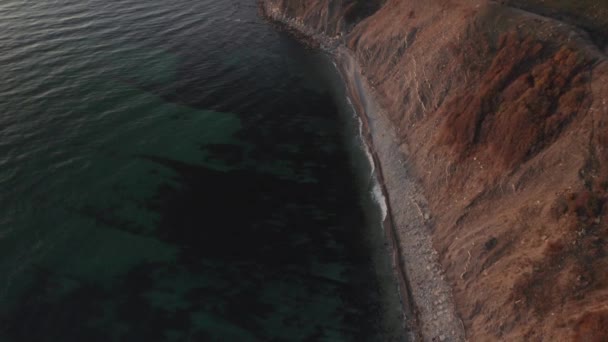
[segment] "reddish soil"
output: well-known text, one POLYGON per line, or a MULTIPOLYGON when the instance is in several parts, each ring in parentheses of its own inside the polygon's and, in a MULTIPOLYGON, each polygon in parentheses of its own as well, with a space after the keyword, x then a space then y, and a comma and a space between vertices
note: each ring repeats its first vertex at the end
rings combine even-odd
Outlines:
POLYGON ((393 124, 416 177, 424 188, 432 214, 433 243, 453 291, 457 309, 470 340, 608 341, 608 162, 608 65, 606 56, 583 31, 567 24, 485 0, 394 0, 378 1, 354 20, 345 19, 354 2, 345 0, 263 0, 304 25, 332 37, 342 37, 359 62, 364 73, 393 124))

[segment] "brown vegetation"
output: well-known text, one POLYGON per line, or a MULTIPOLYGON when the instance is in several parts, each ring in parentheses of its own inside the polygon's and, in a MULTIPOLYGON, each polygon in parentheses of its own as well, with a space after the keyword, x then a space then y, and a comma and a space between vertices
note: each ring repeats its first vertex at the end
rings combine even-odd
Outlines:
MULTIPOLYGON (((387 0, 374 14, 360 21, 350 30, 344 25, 324 32, 333 36, 344 32, 348 46, 355 54, 378 100, 395 126, 404 153, 425 190, 433 217, 433 242, 454 292, 455 301, 470 340, 539 340, 608 341, 608 64, 605 55, 578 28, 484 0, 438 1, 387 0)), ((340 22, 340 11, 330 12, 338 1, 265 0, 301 6, 300 10, 290 9, 289 15, 307 20, 309 13, 334 13, 335 17, 315 16, 320 23, 340 22)), ((608 19, 583 8, 579 18, 592 15, 589 25, 600 28, 608 19)), ((544 2, 550 13, 568 8, 566 2, 553 0, 544 2)), ((539 1, 530 1, 525 9, 534 10, 539 1)), ((599 6, 600 13, 608 8, 599 6)))

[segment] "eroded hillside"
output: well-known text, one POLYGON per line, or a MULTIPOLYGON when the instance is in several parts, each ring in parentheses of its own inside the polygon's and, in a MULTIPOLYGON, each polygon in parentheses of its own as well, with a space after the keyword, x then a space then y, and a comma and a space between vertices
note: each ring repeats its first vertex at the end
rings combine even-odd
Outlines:
MULTIPOLYGON (((539 340, 606 341, 608 337, 608 114, 608 65, 601 39, 593 38, 606 27, 608 5, 584 4, 569 12, 571 5, 560 1, 530 2, 502 1, 551 16, 544 17, 491 1, 429 1, 399 0, 373 1, 353 19, 346 18, 360 1, 318 0, 262 0, 279 13, 330 37, 339 37, 355 55, 376 97, 393 124, 408 162, 425 191, 433 218, 431 224, 433 243, 453 291, 457 310, 470 340, 539 340), (593 34, 556 19, 570 12, 567 22, 575 24, 585 23, 593 34)), ((402 205, 411 205, 404 197, 402 205)))

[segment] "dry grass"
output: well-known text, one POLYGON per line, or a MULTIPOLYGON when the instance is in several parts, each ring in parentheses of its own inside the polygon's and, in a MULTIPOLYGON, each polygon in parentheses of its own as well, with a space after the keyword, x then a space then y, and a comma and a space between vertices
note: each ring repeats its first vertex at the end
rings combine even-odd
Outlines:
MULTIPOLYGON (((360 13, 351 0, 266 0, 284 4, 288 16, 293 16, 315 30, 332 35, 339 27, 350 49, 354 52, 379 103, 386 112, 408 157, 412 173, 424 187, 428 201, 424 208, 433 214, 432 225, 433 243, 453 290, 457 309, 472 340, 544 340, 605 341, 608 321, 608 114, 608 64, 566 25, 529 15, 483 0, 424 1, 410 0, 388 0, 372 15, 345 32, 344 13, 360 13)), ((574 24, 590 32, 600 46, 608 42, 608 25, 608 2, 604 0, 502 0, 504 4, 574 24)), ((404 197, 404 205, 415 206, 423 217, 422 207, 404 197)))

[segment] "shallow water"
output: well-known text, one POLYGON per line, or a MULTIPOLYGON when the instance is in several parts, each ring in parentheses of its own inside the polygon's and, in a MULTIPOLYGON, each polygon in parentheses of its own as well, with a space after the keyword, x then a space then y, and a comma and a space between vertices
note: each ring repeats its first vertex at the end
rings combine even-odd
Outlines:
POLYGON ((8 0, 0 4, 0 198, 0 336, 2 341, 197 341, 400 340, 398 305, 379 231, 379 209, 372 205, 365 154, 356 141, 356 119, 352 118, 330 70, 325 57, 307 50, 258 19, 254 1, 240 0, 147 0, 63 0, 39 2, 8 0))

